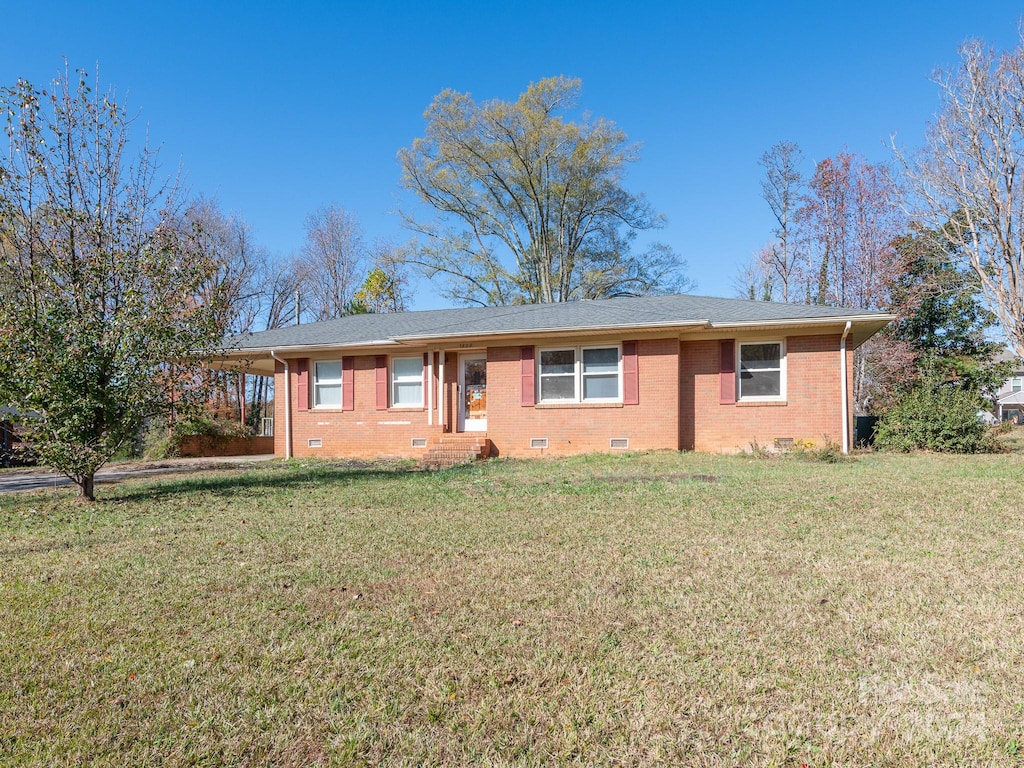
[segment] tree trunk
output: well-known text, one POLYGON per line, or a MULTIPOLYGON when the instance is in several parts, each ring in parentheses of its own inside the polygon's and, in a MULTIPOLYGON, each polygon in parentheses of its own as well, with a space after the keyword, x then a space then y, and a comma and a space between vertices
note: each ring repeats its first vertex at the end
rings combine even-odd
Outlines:
POLYGON ((78 476, 74 478, 79 487, 78 498, 91 502, 95 502, 94 488, 95 474, 87 474, 89 475, 78 476))

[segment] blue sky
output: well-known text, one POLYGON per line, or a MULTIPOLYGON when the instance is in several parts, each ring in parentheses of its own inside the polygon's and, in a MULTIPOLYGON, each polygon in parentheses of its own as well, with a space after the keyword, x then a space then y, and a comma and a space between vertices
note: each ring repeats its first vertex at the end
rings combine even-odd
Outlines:
MULTIPOLYGON (((127 95, 170 172, 181 162, 192 191, 215 197, 225 210, 239 213, 253 225, 257 239, 274 253, 285 256, 301 247, 304 217, 318 206, 334 202, 357 214, 367 235, 401 242, 409 237, 393 211, 412 202, 400 189, 396 152, 423 132, 422 113, 436 93, 449 86, 480 99, 514 99, 533 80, 561 74, 583 79, 582 108, 616 122, 644 148, 626 183, 668 217, 668 225, 653 236, 683 255, 701 294, 731 296, 737 270, 770 238, 771 216, 760 195, 759 155, 782 138, 799 143, 809 164, 847 149, 877 162, 892 159, 887 140, 894 132, 903 146, 915 147, 938 106, 937 88, 927 78, 936 67, 955 66, 959 43, 976 36, 1001 49, 1016 46, 1022 5, 996 0, 981 2, 712 3, 650 2, 364 3, 261 2, 73 3, 58 0, 41 6, 21 2, 4 8, 4 41, 0 49, 0 84, 23 77, 42 85, 54 76, 66 56, 73 67, 100 67, 102 82, 127 95)), ((416 285, 414 309, 445 305, 426 282, 416 285)))

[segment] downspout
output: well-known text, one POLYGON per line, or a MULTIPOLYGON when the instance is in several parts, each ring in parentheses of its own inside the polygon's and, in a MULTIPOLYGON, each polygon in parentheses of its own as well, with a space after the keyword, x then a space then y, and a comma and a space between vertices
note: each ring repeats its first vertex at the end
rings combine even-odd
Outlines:
POLYGON ((847 338, 852 326, 852 321, 847 321, 841 339, 840 351, 841 353, 841 380, 842 394, 841 398, 842 422, 842 454, 849 454, 849 398, 847 364, 847 338))
POLYGON ((288 361, 278 357, 275 351, 271 350, 270 353, 272 359, 283 364, 284 368, 284 403, 285 407, 284 411, 285 421, 285 458, 288 459, 292 458, 292 441, 290 412, 291 408, 290 385, 290 367, 288 361))

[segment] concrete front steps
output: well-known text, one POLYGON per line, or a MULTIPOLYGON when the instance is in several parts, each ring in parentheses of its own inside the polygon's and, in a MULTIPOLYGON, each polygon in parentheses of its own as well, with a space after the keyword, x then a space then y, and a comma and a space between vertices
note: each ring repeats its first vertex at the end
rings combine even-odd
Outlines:
POLYGON ((429 448, 420 461, 420 467, 429 470, 437 470, 488 458, 492 455, 492 443, 487 437, 480 435, 471 435, 461 434, 442 437, 439 441, 429 448))

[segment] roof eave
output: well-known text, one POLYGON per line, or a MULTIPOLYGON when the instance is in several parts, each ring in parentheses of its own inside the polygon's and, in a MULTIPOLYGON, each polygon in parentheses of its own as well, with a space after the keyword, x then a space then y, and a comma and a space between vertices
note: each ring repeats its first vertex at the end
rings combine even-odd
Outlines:
POLYGON ((840 329, 849 322, 851 326, 850 349, 856 349, 896 318, 894 314, 883 313, 822 317, 792 318, 773 321, 740 321, 729 323, 714 323, 712 328, 716 330, 764 328, 766 330, 781 328, 835 326, 840 329))
POLYGON ((463 331, 441 334, 404 335, 394 337, 395 342, 402 344, 442 342, 453 342, 461 340, 508 338, 519 338, 531 336, 557 336, 587 334, 591 335, 635 331, 664 331, 671 332, 708 327, 711 323, 706 318, 682 323, 668 323, 660 322, 573 326, 560 326, 529 329, 469 332, 463 331))
POLYGON ((243 358, 251 354, 268 354, 272 352, 307 352, 330 351, 341 347, 356 350, 398 346, 398 342, 388 339, 359 342, 355 343, 343 343, 292 345, 266 345, 220 350, 219 358, 243 358))
POLYGON ((896 315, 885 313, 872 313, 874 314, 859 315, 816 317, 788 318, 773 320, 759 320, 720 322, 709 323, 710 327, 714 329, 745 328, 763 326, 777 326, 794 325, 798 326, 811 325, 843 325, 847 322, 857 324, 880 323, 884 325, 896 319, 896 315))

